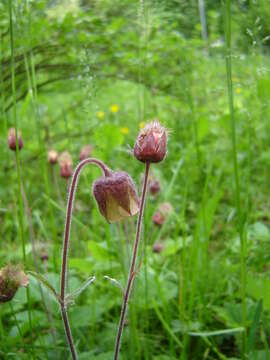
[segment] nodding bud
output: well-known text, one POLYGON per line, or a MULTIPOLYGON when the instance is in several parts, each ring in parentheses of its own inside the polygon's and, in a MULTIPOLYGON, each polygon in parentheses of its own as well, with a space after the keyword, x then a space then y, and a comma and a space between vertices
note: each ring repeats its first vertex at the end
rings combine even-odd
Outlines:
POLYGON ((148 124, 140 131, 135 144, 133 152, 135 157, 140 161, 143 162, 156 163, 162 161, 166 154, 167 150, 167 130, 162 126, 160 124, 156 119, 154 122, 148 124))
MULTIPOLYGON (((8 132, 8 145, 11 150, 16 151, 16 132, 15 128, 10 128, 8 132)), ((18 148, 20 151, 23 147, 23 143, 22 139, 21 134, 18 130, 17 133, 18 148)))
POLYGON ((79 159, 81 161, 91 156, 93 152, 93 146, 91 145, 86 145, 84 146, 83 146, 80 152, 79 159))
POLYGON ((153 215, 152 220, 156 225, 161 226, 162 226, 165 220, 172 214, 173 210, 173 209, 172 205, 168 202, 164 202, 159 205, 157 212, 153 215))
POLYGON ((158 194, 160 191, 161 190, 160 183, 158 180, 151 180, 149 183, 149 190, 151 194, 152 195, 154 196, 158 194))
POLYGON ((159 242, 155 242, 152 247, 152 251, 155 253, 159 253, 163 251, 164 247, 164 246, 163 244, 159 242))
POLYGON ((12 265, 7 265, 7 266, 1 269, 0 270, 0 303, 4 303, 10 301, 15 295, 19 287, 24 286, 22 287, 26 287, 29 283, 29 280, 25 273, 22 271, 20 267, 12 265))
POLYGON ((108 176, 104 176, 95 181, 93 185, 93 193, 96 200, 98 204, 100 212, 106 219, 109 223, 113 222, 118 221, 124 218, 135 215, 139 209, 139 201, 135 185, 131 177, 125 172, 113 172, 108 176))
POLYGON ((44 261, 48 261, 48 257, 49 259, 48 254, 44 249, 40 255, 40 260, 46 262, 44 261))
POLYGON ((158 211, 152 216, 152 220, 154 223, 155 224, 159 226, 162 226, 165 220, 165 218, 161 212, 159 211, 158 211))
POLYGON ((58 159, 58 152, 54 150, 49 150, 48 153, 48 162, 53 165, 57 163, 58 159))
POLYGON ((60 172, 60 176, 64 178, 68 178, 72 176, 73 170, 73 163, 71 155, 70 156, 69 152, 65 151, 60 155, 59 160, 60 172))

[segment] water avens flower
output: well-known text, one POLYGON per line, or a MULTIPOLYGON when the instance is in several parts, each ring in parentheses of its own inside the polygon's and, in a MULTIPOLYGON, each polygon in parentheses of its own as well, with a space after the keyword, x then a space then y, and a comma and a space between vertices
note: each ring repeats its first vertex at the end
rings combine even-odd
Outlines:
POLYGON ((160 183, 158 180, 151 180, 149 183, 149 190, 151 194, 151 195, 155 196, 156 195, 160 192, 161 188, 160 183))
POLYGON ((106 219, 109 223, 113 222, 118 221, 124 218, 135 215, 139 210, 139 201, 136 189, 133 181, 129 175, 125 172, 116 171, 118 172, 112 172, 110 176, 104 176, 95 181, 93 185, 93 193, 98 204, 100 212, 106 219))
POLYGON ((28 278, 21 268, 18 266, 13 265, 9 264, 0 270, 0 303, 4 303, 10 301, 15 295, 19 287, 25 287, 29 284, 29 280, 28 278))
POLYGON ((162 125, 161 127, 160 123, 156 120, 151 123, 147 124, 140 132, 137 138, 133 151, 134 155, 138 160, 142 162, 155 163, 159 162, 163 160, 166 154, 167 150, 167 131, 162 125))
POLYGON ((83 160, 91 156, 93 152, 93 146, 89 144, 88 145, 84 145, 81 150, 80 152, 79 159, 79 160, 83 160))
POLYGON ((152 247, 152 251, 155 253, 161 253, 163 251, 164 247, 164 246, 163 244, 159 242, 155 242, 152 247))
POLYGON ((60 172, 60 176, 64 178, 69 178, 72 176, 73 168, 73 163, 71 155, 70 156, 69 152, 65 151, 60 155, 59 160, 60 172))
POLYGON ((158 226, 162 226, 165 220, 165 218, 163 214, 159 211, 157 211, 152 217, 152 221, 158 226))
POLYGON ((53 165, 57 163, 58 159, 58 152, 52 149, 48 151, 48 162, 53 165))
MULTIPOLYGON (((16 132, 15 128, 10 128, 8 132, 8 144, 9 148, 13 151, 16 151, 16 132)), ((23 141, 21 135, 21 134, 18 130, 17 133, 18 148, 20 151, 23 147, 23 141)))

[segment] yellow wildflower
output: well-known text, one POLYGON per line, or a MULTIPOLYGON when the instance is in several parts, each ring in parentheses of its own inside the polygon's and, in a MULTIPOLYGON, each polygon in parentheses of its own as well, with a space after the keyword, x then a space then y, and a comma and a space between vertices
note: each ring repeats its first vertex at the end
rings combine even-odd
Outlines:
POLYGON ((242 89, 239 87, 236 88, 236 93, 239 94, 242 92, 242 89))
POLYGON ((105 114, 104 113, 103 111, 98 111, 97 115, 98 119, 103 119, 105 114))
POLYGON ((123 135, 127 135, 129 132, 129 128, 127 127, 122 127, 120 130, 123 135))
POLYGON ((110 106, 110 111, 113 113, 117 113, 119 110, 119 106, 115 104, 114 104, 110 106))
POLYGON ((139 128, 142 129, 145 127, 145 122, 140 122, 139 124, 139 128))

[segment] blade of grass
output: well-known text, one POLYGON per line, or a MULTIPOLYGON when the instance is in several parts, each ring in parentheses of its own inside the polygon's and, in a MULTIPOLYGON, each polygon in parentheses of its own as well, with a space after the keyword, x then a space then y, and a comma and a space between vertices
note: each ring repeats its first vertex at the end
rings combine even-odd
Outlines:
POLYGON ((238 231, 240 238, 241 247, 240 248, 241 276, 241 291, 242 313, 242 323, 244 330, 242 338, 242 359, 246 358, 247 340, 246 300, 246 237, 244 233, 244 225, 241 206, 241 200, 240 193, 241 193, 239 177, 239 169, 237 157, 237 150, 236 127, 234 107, 232 76, 232 63, 231 59, 232 55, 231 46, 231 0, 226 0, 225 5, 225 27, 226 49, 226 68, 227 80, 228 98, 230 115, 231 131, 232 156, 233 158, 234 184, 235 189, 234 190, 235 203, 237 211, 237 217, 238 231))
MULTIPOLYGON (((13 10, 12 8, 13 4, 12 0, 9 0, 8 3, 9 13, 10 35, 11 64, 11 80, 12 88, 13 110, 13 114, 15 126, 16 142, 16 154, 17 176, 17 195, 19 203, 19 212, 18 216, 20 232, 20 238, 22 247, 22 251, 24 267, 26 267, 26 258, 24 230, 24 217, 23 200, 21 192, 21 174, 20 159, 18 141, 17 111, 16 106, 16 95, 15 72, 14 49, 14 39, 13 16, 13 10)), ((32 356, 34 359, 36 358, 34 349, 33 340, 33 335, 32 322, 30 300, 30 290, 28 286, 26 289, 28 309, 28 317, 30 333, 32 356)))

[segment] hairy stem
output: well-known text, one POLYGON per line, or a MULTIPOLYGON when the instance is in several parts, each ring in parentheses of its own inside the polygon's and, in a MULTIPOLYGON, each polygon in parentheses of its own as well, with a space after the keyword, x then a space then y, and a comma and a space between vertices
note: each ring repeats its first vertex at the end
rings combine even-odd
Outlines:
POLYGON ((123 332, 124 322, 127 310, 130 293, 135 275, 135 270, 138 247, 140 240, 141 228, 145 202, 146 197, 148 177, 149 173, 150 163, 146 163, 145 171, 145 175, 142 194, 141 198, 140 205, 139 215, 137 223, 135 243, 134 245, 132 257, 126 289, 123 302, 119 323, 118 330, 115 347, 114 360, 118 359, 120 349, 121 337, 123 332))
POLYGON ((72 214, 74 200, 78 181, 80 173, 84 166, 88 164, 92 164, 96 165, 101 168, 105 176, 110 176, 111 172, 108 167, 105 166, 104 163, 97 159, 91 158, 87 158, 79 163, 75 170, 72 178, 68 197, 66 215, 66 221, 65 225, 63 245, 62 260, 61 276, 60 293, 60 303, 62 316, 65 330, 72 357, 73 360, 77 360, 77 356, 76 351, 73 340, 71 330, 69 323, 66 305, 65 298, 66 286, 66 282, 67 264, 69 243, 72 214))

